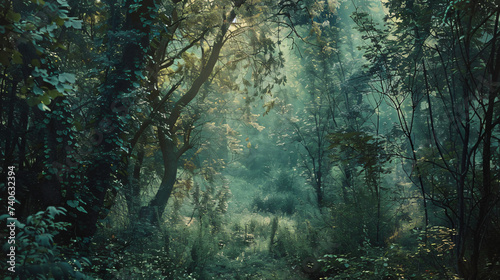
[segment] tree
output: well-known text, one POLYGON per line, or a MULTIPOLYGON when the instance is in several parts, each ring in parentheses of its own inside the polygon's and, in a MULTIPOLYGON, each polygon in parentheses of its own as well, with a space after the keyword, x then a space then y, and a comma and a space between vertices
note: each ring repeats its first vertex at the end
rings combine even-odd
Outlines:
POLYGON ((6 171, 8 166, 18 167, 19 189, 17 198, 24 203, 17 207, 19 216, 24 218, 34 211, 46 208, 51 205, 65 205, 66 201, 74 199, 75 190, 70 184, 80 179, 73 176, 56 177, 57 171, 51 174, 52 168, 57 168, 56 164, 60 162, 70 163, 72 169, 77 156, 71 151, 75 146, 75 132, 72 126, 73 116, 69 108, 69 96, 76 91, 75 76, 73 69, 60 62, 69 55, 66 49, 66 34, 81 28, 82 22, 74 16, 66 0, 57 3, 33 2, 33 3, 9 1, 1 4, 2 12, 2 91, 1 103, 2 147, 2 168, 6 171))
POLYGON ((497 138, 498 117, 496 113, 498 90, 496 85, 498 76, 498 26, 499 10, 491 1, 469 3, 464 1, 417 3, 413 1, 391 1, 386 4, 389 10, 386 20, 389 28, 388 33, 375 27, 364 14, 358 14, 358 24, 371 42, 366 50, 366 56, 372 64, 371 69, 380 83, 379 89, 398 113, 399 123, 408 143, 408 158, 412 163, 411 177, 421 190, 424 206, 426 226, 432 218, 427 202, 440 209, 435 218, 445 216, 448 221, 445 225, 456 229, 455 246, 457 272, 466 279, 480 279, 486 260, 491 257, 482 241, 499 232, 492 215, 498 211, 498 183, 492 176, 497 173, 495 158, 496 150, 492 140, 497 138))
POLYGON ((68 221, 72 222, 74 235, 66 238, 91 238, 97 230, 96 224, 107 215, 119 192, 124 189, 131 213, 138 212, 141 168, 154 142, 158 143, 163 165, 162 183, 155 197, 143 211, 150 222, 156 223, 172 193, 181 156, 193 147, 192 136, 195 132, 195 123, 202 115, 187 108, 195 102, 204 103, 205 95, 215 92, 207 86, 213 82, 222 82, 230 90, 241 92, 253 87, 251 99, 272 89, 282 59, 275 49, 275 43, 291 35, 277 35, 276 39, 270 37, 277 30, 274 25, 264 26, 271 19, 278 19, 282 31, 285 25, 293 31, 294 23, 287 12, 304 13, 306 9, 294 1, 286 1, 276 6, 270 1, 163 1, 145 0, 120 3, 113 1, 101 1, 91 4, 79 1, 36 2, 30 3, 19 2, 2 4, 2 57, 3 81, 2 110, 2 127, 6 141, 2 149, 5 159, 2 163, 3 168, 15 163, 26 173, 24 185, 29 186, 20 197, 24 201, 34 200, 38 203, 24 204, 25 215, 50 205, 69 207, 68 221), (236 70, 242 71, 234 77, 244 78, 244 88, 219 75, 236 70), (224 46, 232 49, 224 51, 224 46))
POLYGON ((151 53, 152 59, 147 67, 149 80, 147 87, 152 93, 148 98, 150 116, 143 121, 131 141, 129 155, 146 129, 154 126, 163 159, 164 170, 159 190, 147 207, 141 210, 150 222, 155 224, 161 216, 170 197, 175 183, 179 159, 185 152, 194 146, 190 139, 194 128, 193 122, 198 116, 185 117, 184 112, 192 100, 202 101, 198 97, 203 85, 210 79, 217 79, 212 73, 217 74, 227 67, 234 70, 240 61, 254 59, 251 74, 254 80, 254 85, 257 89, 264 90, 270 87, 263 77, 270 75, 279 64, 279 60, 275 59, 272 47, 273 41, 265 37, 265 30, 260 34, 250 30, 257 20, 252 18, 246 19, 245 16, 254 14, 252 9, 263 10, 263 6, 243 6, 246 1, 236 1, 230 7, 216 3, 200 3, 194 6, 180 5, 172 10, 172 18, 167 18, 168 32, 155 39, 151 53), (234 44, 237 52, 229 53, 222 60, 220 57, 223 45, 234 44), (165 93, 161 89, 164 79, 177 82, 165 93), (239 38, 250 41, 250 48, 243 48, 239 38), (202 20, 207 24, 202 28, 192 22, 202 20), (262 51, 263 55, 258 58, 250 57, 262 51), (237 13, 244 10, 240 17, 236 20, 237 13))

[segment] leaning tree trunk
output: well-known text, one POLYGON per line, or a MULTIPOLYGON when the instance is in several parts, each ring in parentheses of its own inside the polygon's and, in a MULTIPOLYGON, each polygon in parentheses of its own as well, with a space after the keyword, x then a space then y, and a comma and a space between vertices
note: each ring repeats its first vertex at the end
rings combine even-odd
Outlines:
POLYGON ((171 194, 176 180, 178 161, 175 142, 171 138, 167 138, 163 129, 158 129, 158 133, 160 148, 162 153, 164 170, 161 183, 159 189, 154 198, 147 207, 143 207, 141 210, 140 218, 153 225, 159 225, 167 203, 171 194))
MULTIPOLYGON (((201 87, 208 79, 212 73, 216 64, 219 59, 219 55, 225 42, 225 36, 231 24, 237 15, 234 9, 233 9, 223 23, 206 64, 202 67, 199 74, 188 91, 176 102, 172 111, 166 122, 167 129, 158 129, 158 135, 162 152, 164 167, 164 171, 161 184, 153 200, 146 206, 141 209, 140 219, 145 220, 154 225, 158 225, 163 214, 173 189, 176 180, 178 160, 181 155, 190 148, 189 143, 184 143, 184 147, 178 148, 175 135, 176 127, 176 123, 180 116, 185 106, 189 104, 197 95, 201 87)), ((245 1, 237 1, 236 8, 242 5, 245 1)))

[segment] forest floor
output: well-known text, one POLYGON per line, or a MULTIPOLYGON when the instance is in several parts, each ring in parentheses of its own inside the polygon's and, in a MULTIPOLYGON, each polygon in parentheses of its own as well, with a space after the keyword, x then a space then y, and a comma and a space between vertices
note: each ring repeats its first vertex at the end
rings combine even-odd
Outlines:
POLYGON ((285 260, 272 258, 268 254, 258 253, 243 256, 233 260, 229 260, 222 256, 217 257, 208 264, 205 270, 208 279, 241 280, 257 280, 280 279, 301 280, 310 279, 303 273, 301 268, 297 266, 290 266, 285 260))

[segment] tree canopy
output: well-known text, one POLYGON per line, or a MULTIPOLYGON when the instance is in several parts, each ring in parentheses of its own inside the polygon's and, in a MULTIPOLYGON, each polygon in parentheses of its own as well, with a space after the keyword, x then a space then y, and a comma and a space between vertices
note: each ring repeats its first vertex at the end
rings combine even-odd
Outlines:
POLYGON ((2 170, 0 219, 10 225, 2 229, 8 261, 1 266, 9 279, 235 279, 490 279, 500 275, 500 223, 500 98, 500 9, 495 1, 425 1, 403 0, 374 1, 258 0, 29 0, 0 2, 0 166, 2 170))

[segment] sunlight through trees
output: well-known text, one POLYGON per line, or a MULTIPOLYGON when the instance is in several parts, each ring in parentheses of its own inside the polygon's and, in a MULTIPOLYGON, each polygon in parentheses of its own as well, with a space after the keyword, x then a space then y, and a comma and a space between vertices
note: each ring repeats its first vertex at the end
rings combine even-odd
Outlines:
POLYGON ((123 0, 29 0, 0 2, 0 147, 1 189, 2 252, 7 258, 0 267, 6 279, 428 279, 495 279, 500 277, 500 94, 500 8, 496 1, 332 0, 123 0))

